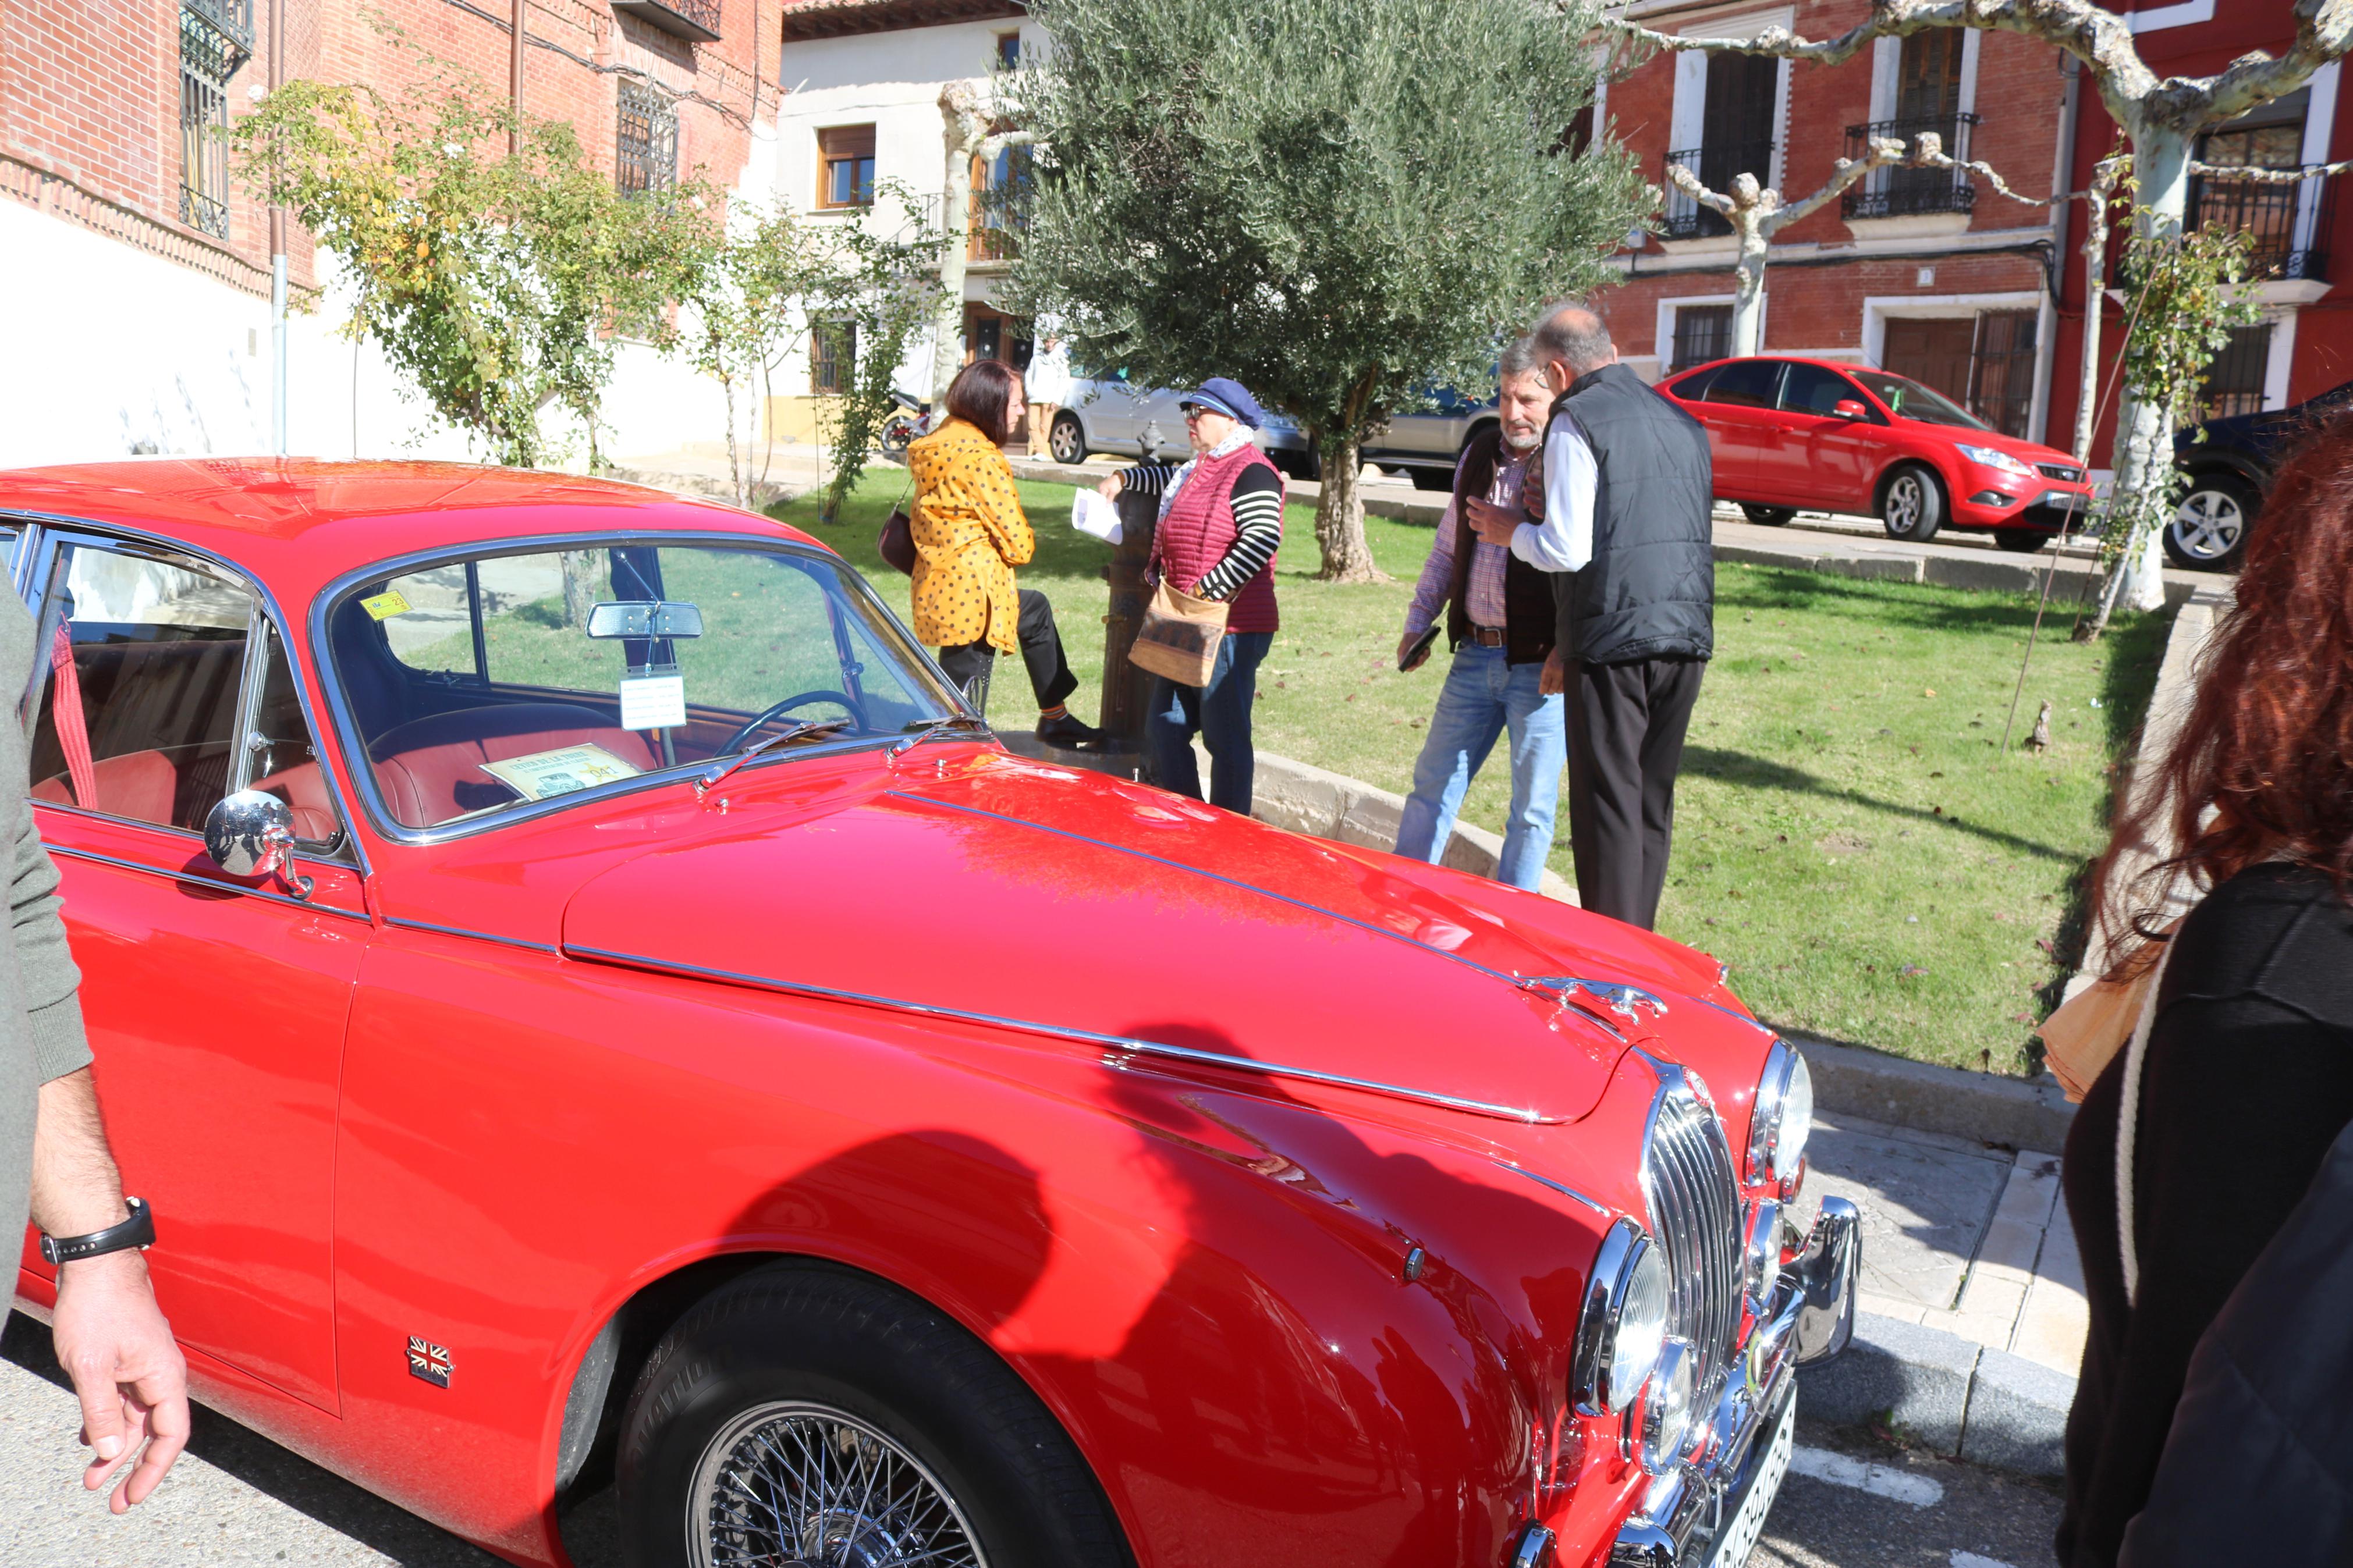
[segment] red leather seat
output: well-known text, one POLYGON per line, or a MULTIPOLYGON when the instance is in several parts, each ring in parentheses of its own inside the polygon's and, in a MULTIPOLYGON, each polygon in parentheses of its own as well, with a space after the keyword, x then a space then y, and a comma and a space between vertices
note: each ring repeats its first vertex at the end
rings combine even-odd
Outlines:
POLYGON ((96 799, 76 802, 69 774, 62 773, 34 784, 29 793, 34 799, 69 805, 130 819, 161 825, 174 825, 174 812, 181 774, 169 755, 159 749, 124 753, 95 761, 92 771, 96 799))
POLYGON ((290 809, 292 830, 297 839, 311 842, 325 840, 335 833, 338 820, 335 806, 320 769, 316 763, 305 763, 279 772, 255 783, 253 787, 286 801, 290 809))
POLYGON ((515 792, 483 771, 481 765, 575 744, 594 743, 642 772, 660 765, 642 734, 619 728, 594 709, 563 703, 526 703, 480 707, 420 718, 387 731, 369 744, 378 785, 396 820, 406 827, 427 827, 519 798, 515 792))

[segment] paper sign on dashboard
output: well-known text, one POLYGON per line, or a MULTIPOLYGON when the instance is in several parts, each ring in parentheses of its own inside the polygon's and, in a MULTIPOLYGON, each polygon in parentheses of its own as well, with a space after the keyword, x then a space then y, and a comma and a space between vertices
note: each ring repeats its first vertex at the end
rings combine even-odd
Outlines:
POLYGON ((364 598, 360 602, 361 605, 373 619, 380 622, 394 616, 408 613, 413 606, 399 591, 393 590, 364 598))
POLYGON ((641 771, 595 743, 582 743, 480 765, 485 773, 512 788, 527 800, 543 800, 638 775, 641 771))
POLYGON ((632 731, 683 726, 687 720, 682 675, 655 675, 625 678, 619 684, 620 726, 632 731))

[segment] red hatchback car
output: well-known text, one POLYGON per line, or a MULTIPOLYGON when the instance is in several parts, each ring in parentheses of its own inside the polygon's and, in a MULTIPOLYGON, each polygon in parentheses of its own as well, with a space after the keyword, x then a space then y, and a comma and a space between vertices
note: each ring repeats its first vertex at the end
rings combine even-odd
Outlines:
MULTIPOLYGON (((565 1564, 559 1506, 613 1481, 622 1559, 641 1568, 1238 1568, 1324 1561, 1453 1568, 1741 1563, 1789 1461, 1799 1367, 1852 1334, 1858 1215, 1834 1196, 1797 1224, 1812 1096, 1802 1058, 1751 1016, 1702 952, 1461 872, 1285 833, 1141 784, 1009 755, 858 574, 807 535, 733 509, 595 480, 466 467, 154 460, 0 474, 0 547, 47 655, 24 704, 38 831, 58 860, 103 1106, 129 1186, 155 1211, 154 1285, 204 1401, 519 1565, 565 1564)), ((54 1303, 50 1268, 28 1249, 15 1290, 36 1311, 54 1303)))
POLYGON ((1717 361, 1671 378, 1662 384, 1709 430, 1716 497, 1740 503, 1753 521, 1778 525, 1803 509, 1878 517, 1893 538, 1924 542, 1947 527, 1991 531, 2001 548, 2031 552, 2089 509, 2093 492, 2083 467, 2063 452, 2002 434, 1939 393, 1909 378, 1859 365, 1778 355, 1717 361))

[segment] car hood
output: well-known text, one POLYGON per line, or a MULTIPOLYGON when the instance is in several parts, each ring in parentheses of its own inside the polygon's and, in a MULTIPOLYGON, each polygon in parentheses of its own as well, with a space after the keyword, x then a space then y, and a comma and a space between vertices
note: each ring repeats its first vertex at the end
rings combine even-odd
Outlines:
POLYGON ((1270 1078, 1341 1078, 1484 1114, 1552 1122, 1579 1119, 1595 1105, 1624 1048, 1653 1032, 1655 1014, 1628 1017, 1528 979, 1558 975, 1630 984, 1671 999, 1715 988, 1713 961, 1660 938, 1485 882, 1271 828, 1151 788, 988 752, 965 751, 904 766, 881 788, 810 807, 744 789, 709 833, 619 862, 583 884, 565 910, 563 944, 571 956, 1032 1029, 1098 1050, 1122 1040, 1261 1065, 1270 1078))

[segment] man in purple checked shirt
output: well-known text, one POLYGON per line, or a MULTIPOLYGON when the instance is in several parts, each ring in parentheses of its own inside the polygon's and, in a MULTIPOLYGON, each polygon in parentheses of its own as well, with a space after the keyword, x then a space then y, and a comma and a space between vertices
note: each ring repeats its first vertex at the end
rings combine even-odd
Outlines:
POLYGON ((1509 732, 1512 787, 1510 810, 1496 880, 1532 890, 1537 888, 1550 850, 1566 751, 1563 698, 1540 690, 1541 673, 1555 644, 1557 617, 1552 577, 1503 547, 1476 540, 1472 521, 1519 521, 1525 466, 1542 439, 1553 395, 1532 341, 1524 338, 1506 348, 1499 363, 1501 419, 1467 446, 1456 472, 1454 490, 1409 608, 1398 655, 1401 669, 1418 668, 1430 651, 1414 646, 1442 615, 1452 657, 1402 816, 1396 853, 1433 863, 1440 860, 1468 786, 1501 735, 1509 732))

